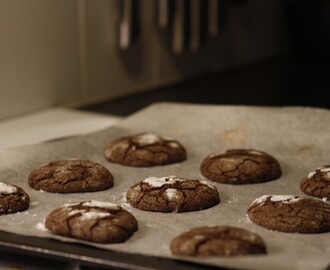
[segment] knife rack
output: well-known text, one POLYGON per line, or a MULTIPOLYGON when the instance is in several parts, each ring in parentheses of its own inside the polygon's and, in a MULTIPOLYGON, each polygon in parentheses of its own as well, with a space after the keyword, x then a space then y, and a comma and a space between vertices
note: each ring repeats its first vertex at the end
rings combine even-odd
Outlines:
MULTIPOLYGON (((168 40, 168 48, 175 54, 180 54, 186 51, 191 52, 198 52, 206 40, 214 38, 220 34, 220 29, 225 20, 227 0, 158 0, 151 2, 154 6, 155 19, 157 27, 161 35, 166 35, 168 40)), ((120 49, 125 50, 130 48, 138 37, 139 21, 139 0, 118 0, 118 16, 119 20, 118 27, 118 44, 120 49)))

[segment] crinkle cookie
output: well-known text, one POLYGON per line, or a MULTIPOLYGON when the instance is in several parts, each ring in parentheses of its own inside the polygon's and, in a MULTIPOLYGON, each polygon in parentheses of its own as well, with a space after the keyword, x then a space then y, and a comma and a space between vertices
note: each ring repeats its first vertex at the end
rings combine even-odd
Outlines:
POLYGON ((279 162, 273 157, 267 153, 255 150, 241 149, 232 149, 227 151, 224 153, 219 153, 211 154, 204 159, 201 164, 201 171, 202 175, 211 180, 222 183, 231 184, 248 184, 264 182, 277 179, 281 176, 281 168, 279 162))
POLYGON ((15 185, 9 184, 2 182, 0 182, 0 215, 5 214, 9 214, 18 212, 26 210, 29 207, 30 201, 29 195, 21 188, 15 185))
POLYGON ((113 176, 105 167, 95 162, 88 160, 68 159, 66 160, 59 160, 50 162, 35 169, 29 174, 28 179, 29 186, 37 190, 41 190, 49 192, 63 193, 82 192, 89 192, 105 190, 113 186, 113 176))
POLYGON ((169 176, 165 177, 149 177, 134 185, 127 191, 126 198, 131 205, 142 210, 158 212, 184 212, 202 210, 217 205, 220 201, 220 197, 216 187, 204 181, 195 180, 176 177, 178 176, 169 176))
POLYGON ((92 200, 78 203, 66 204, 61 207, 54 210, 48 215, 45 221, 45 227, 53 233, 57 235, 99 243, 116 243, 123 242, 133 235, 134 232, 138 230, 138 225, 137 221, 133 215, 119 206, 112 203, 92 200))
POLYGON ((172 254, 184 256, 199 256, 203 257, 208 256, 235 256, 253 254, 263 254, 267 253, 265 244, 262 238, 258 235, 252 232, 240 228, 228 226, 218 226, 210 227, 204 226, 206 227, 200 227, 194 228, 177 236, 177 237, 172 240, 170 247, 172 254))
POLYGON ((311 198, 307 198, 290 195, 264 195, 253 202, 247 210, 248 215, 253 222, 268 229, 285 232, 296 233, 321 233, 330 231, 330 205, 319 199, 311 198))
POLYGON ((104 149, 104 155, 106 159, 114 163, 117 163, 128 166, 141 167, 148 167, 160 165, 165 165, 180 162, 186 160, 187 156, 185 149, 178 141, 164 138, 154 134, 140 134, 121 138, 112 143, 104 149))
POLYGON ((301 181, 300 186, 301 190, 305 193, 312 196, 330 199, 330 165, 325 165, 321 167, 310 173, 301 181))

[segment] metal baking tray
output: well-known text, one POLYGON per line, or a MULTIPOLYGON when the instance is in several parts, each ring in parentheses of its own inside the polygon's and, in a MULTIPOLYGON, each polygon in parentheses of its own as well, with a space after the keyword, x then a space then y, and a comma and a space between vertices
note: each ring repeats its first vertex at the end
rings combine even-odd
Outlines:
POLYGON ((65 243, 57 240, 25 236, 3 232, 0 231, 0 250, 27 255, 33 257, 43 258, 51 260, 57 260, 72 263, 77 263, 84 266, 114 269, 158 270, 167 269, 190 270, 198 270, 207 269, 211 270, 216 269, 224 270, 229 268, 222 268, 203 265, 182 261, 157 257, 133 254, 100 249, 81 244, 71 243, 65 243))

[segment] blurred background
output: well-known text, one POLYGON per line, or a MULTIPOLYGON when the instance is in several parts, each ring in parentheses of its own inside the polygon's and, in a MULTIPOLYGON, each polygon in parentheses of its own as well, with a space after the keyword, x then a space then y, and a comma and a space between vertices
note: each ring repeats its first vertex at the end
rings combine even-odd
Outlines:
POLYGON ((0 121, 55 106, 120 115, 127 115, 153 102, 160 101, 171 101, 218 104, 271 105, 297 105, 329 108, 330 102, 329 94, 330 2, 325 0, 155 0, 52 0, 48 1, 38 0, 0 0, 0 121))
MULTIPOLYGON (((171 101, 210 104, 256 105, 261 106, 306 106, 330 108, 330 66, 330 1, 322 0, 104 0, 0 0, 0 149, 61 139, 87 133, 108 127, 124 117, 154 102, 171 101)), ((8 247, 1 244, 0 269, 44 269, 52 266, 67 269, 83 269, 78 265, 62 265, 38 259, 32 262, 30 257, 4 252, 8 247)), ((15 248, 12 238, 0 235, 2 243, 9 242, 15 248)))

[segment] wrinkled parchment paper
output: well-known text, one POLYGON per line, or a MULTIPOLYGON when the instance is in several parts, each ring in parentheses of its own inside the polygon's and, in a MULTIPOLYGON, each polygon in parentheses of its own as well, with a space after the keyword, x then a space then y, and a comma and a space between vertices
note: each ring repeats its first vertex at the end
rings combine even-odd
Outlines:
POLYGON ((11 183, 21 186, 31 196, 31 205, 28 210, 20 213, 0 216, 0 228, 4 231, 24 235, 57 239, 70 242, 79 241, 55 236, 42 229, 42 223, 49 212, 65 203, 94 199, 113 202, 121 205, 135 216, 139 223, 139 230, 126 243, 101 245, 84 242, 93 246, 125 252, 175 258, 170 253, 169 245, 172 238, 192 227, 210 225, 230 225, 248 229, 261 235, 265 241, 268 249, 268 255, 227 258, 207 258, 203 259, 179 258, 203 264, 232 267, 242 269, 325 269, 330 263, 330 233, 316 234, 296 234, 271 231, 252 223, 246 216, 246 210, 254 199, 265 194, 286 194, 303 195, 299 187, 300 180, 317 166, 330 163, 330 111, 322 109, 293 107, 277 108, 233 106, 214 106, 168 103, 157 103, 131 116, 112 127, 83 137, 57 142, 17 148, 0 152, 0 181, 11 183), (211 152, 225 150, 231 148, 252 148, 265 151, 277 158, 282 166, 283 174, 280 179, 266 183, 238 186, 214 183, 220 193, 221 204, 206 210, 187 213, 153 213, 132 208, 123 200, 125 191, 135 183, 149 176, 177 175, 197 179, 204 179, 199 170, 202 159, 211 152), (54 160, 65 158, 90 159, 103 165, 111 171, 115 179, 114 187, 105 191, 91 193, 69 194, 56 194, 36 191, 28 187, 27 180, 28 173, 41 164, 54 160), (188 160, 178 164, 148 168, 135 168, 110 163, 103 158, 103 149, 109 142, 122 136, 134 134, 142 132, 152 132, 178 140, 187 148, 188 160))

